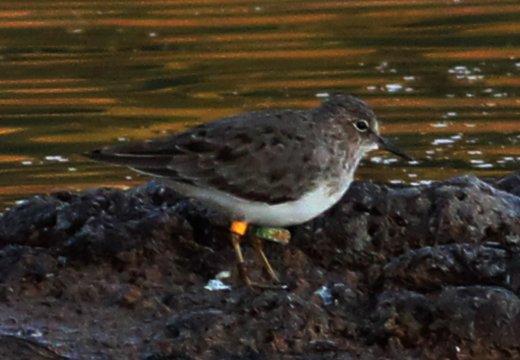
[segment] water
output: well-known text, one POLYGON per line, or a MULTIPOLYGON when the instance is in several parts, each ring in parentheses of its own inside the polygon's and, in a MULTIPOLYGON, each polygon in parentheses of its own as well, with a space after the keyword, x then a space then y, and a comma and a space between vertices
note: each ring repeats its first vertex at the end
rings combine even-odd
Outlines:
POLYGON ((326 93, 350 93, 361 97, 374 107, 384 125, 382 130, 418 161, 409 164, 383 152, 373 152, 358 172, 358 178, 415 185, 466 173, 482 176, 500 176, 520 167, 520 101, 517 96, 520 79, 520 6, 519 1, 441 1, 433 0, 311 1, 181 0, 113 1, 79 0, 73 1, 7 0, 0 3, 0 30, 2 34, 0 53, 0 205, 7 206, 30 195, 65 189, 77 190, 100 186, 127 187, 144 182, 147 178, 123 168, 92 162, 79 154, 105 144, 156 137, 237 112, 275 107, 312 108, 326 93))

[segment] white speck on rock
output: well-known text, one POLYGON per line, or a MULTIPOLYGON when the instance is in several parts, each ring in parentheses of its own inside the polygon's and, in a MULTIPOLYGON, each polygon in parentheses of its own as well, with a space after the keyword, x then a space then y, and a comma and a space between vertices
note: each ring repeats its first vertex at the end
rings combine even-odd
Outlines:
POLYGON ((216 279, 212 279, 208 281, 208 283, 203 287, 207 290, 212 291, 216 291, 231 290, 231 286, 225 284, 220 280, 216 279))

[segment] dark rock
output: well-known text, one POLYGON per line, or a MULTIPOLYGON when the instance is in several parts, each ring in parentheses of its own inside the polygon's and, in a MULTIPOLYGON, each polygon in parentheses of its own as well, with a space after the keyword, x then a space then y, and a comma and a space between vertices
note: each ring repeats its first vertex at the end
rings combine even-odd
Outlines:
POLYGON ((433 303, 424 295, 409 291, 404 290, 402 291, 394 291, 384 292, 378 296, 376 305, 366 325, 369 340, 374 341, 387 341, 393 337, 399 338, 401 343, 403 343, 407 346, 420 346, 424 339, 428 327, 431 323, 433 319, 434 307, 433 303))
POLYGON ((405 288, 420 291, 428 291, 437 290, 449 285, 470 285, 474 284, 489 285, 499 285, 509 289, 513 284, 518 285, 518 277, 511 267, 520 260, 520 254, 513 253, 503 246, 494 244, 451 244, 432 247, 426 247, 415 250, 411 250, 389 262, 383 269, 384 288, 405 288))
POLYGON ((171 354, 167 355, 158 354, 155 354, 148 356, 143 360, 193 360, 193 358, 189 357, 190 356, 171 354))
POLYGON ((431 325, 432 330, 438 332, 443 336, 449 335, 457 338, 476 343, 484 343, 503 349, 512 348, 518 350, 519 346, 518 339, 520 332, 520 300, 517 295, 507 290, 500 288, 481 286, 471 286, 467 287, 447 287, 440 293, 436 303, 435 319, 431 325))
POLYGON ((495 181, 492 181, 491 184, 498 189, 508 192, 520 198, 520 172, 515 172, 495 181))
POLYGON ((9 335, 0 335, 0 358, 3 359, 32 360, 74 360, 74 358, 61 355, 57 352, 49 345, 39 341, 36 339, 19 336, 9 335))
MULTIPOLYGON (((465 176, 420 187, 391 187, 365 182, 355 182, 343 200, 316 220, 292 228, 293 239, 287 247, 267 242, 265 251, 289 289, 256 291, 236 287, 226 291, 205 291, 207 281, 223 270, 235 272, 234 257, 228 238, 226 218, 153 182, 132 190, 95 189, 80 193, 64 192, 31 198, 0 216, 0 331, 10 337, 25 334, 24 329, 36 329, 45 342, 41 352, 50 358, 59 354, 78 354, 77 358, 100 359, 305 359, 454 358, 482 356, 491 358, 520 357, 520 304, 517 295, 520 290, 520 172, 494 181, 465 176)), ((253 263, 253 251, 244 243, 246 265, 255 280, 264 281, 261 269, 253 263)), ((0 341, 0 354, 13 354, 16 341, 0 341)), ((236 283, 234 276, 226 282, 236 283)))
MULTIPOLYGON (((0 250, 0 301, 9 301, 14 293, 24 292, 25 296, 29 296, 29 293, 23 291, 26 284, 37 284, 43 281, 57 272, 57 260, 42 249, 18 245, 8 245, 0 250)), ((34 286, 30 285, 27 288, 31 288, 34 286)))
POLYGON ((45 197, 36 196, 2 215, 0 222, 0 244, 6 245, 15 244, 22 244, 32 246, 41 246, 48 243, 53 243, 61 238, 54 233, 54 227, 56 224, 57 211, 60 201, 51 196, 45 197))
POLYGON ((365 267, 375 264, 384 264, 391 258, 411 249, 450 243, 472 243, 495 242, 514 248, 520 245, 520 198, 495 188, 473 176, 464 176, 444 182, 438 182, 428 186, 395 189, 370 183, 354 183, 346 194, 345 199, 317 219, 296 229, 293 241, 312 255, 313 259, 327 267, 334 266, 365 267))
POLYGON ((216 309, 206 309, 178 315, 169 323, 166 326, 167 335, 173 338, 186 338, 193 337, 195 334, 198 335, 203 332, 210 332, 215 331, 215 328, 218 327, 218 323, 225 315, 223 311, 216 309))

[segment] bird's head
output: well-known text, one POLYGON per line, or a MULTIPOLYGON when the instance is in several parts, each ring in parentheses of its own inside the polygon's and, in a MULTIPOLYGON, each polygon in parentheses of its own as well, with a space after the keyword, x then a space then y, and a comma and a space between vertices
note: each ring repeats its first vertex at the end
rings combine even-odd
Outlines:
POLYGON ((375 114, 371 108, 363 101, 351 95, 332 95, 324 101, 318 109, 324 112, 329 117, 342 118, 341 125, 350 138, 349 140, 358 143, 363 153, 380 148, 388 151, 407 160, 412 160, 412 158, 403 152, 388 140, 381 136, 379 130, 379 124, 375 114))

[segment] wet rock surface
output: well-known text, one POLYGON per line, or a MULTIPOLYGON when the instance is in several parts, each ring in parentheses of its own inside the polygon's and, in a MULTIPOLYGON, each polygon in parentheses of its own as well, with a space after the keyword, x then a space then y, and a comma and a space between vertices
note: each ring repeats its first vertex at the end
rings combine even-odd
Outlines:
MULTIPOLYGON (((31 198, 0 216, 0 359, 119 359, 154 360, 177 359, 273 359, 486 358, 520 357, 520 276, 520 172, 497 180, 487 182, 469 175, 421 187, 391 187, 365 182, 354 183, 342 201, 317 219, 291 229, 293 236, 289 245, 266 243, 266 253, 288 289, 253 291, 238 286, 233 254, 228 238, 226 218, 153 182, 129 191, 98 189, 77 193, 64 192, 31 198), (223 280, 232 288, 220 291, 206 287, 208 281, 228 270, 232 276, 223 280)), ((253 252, 245 241, 244 249, 250 274, 255 280, 264 281, 265 275, 254 262, 253 252)))

